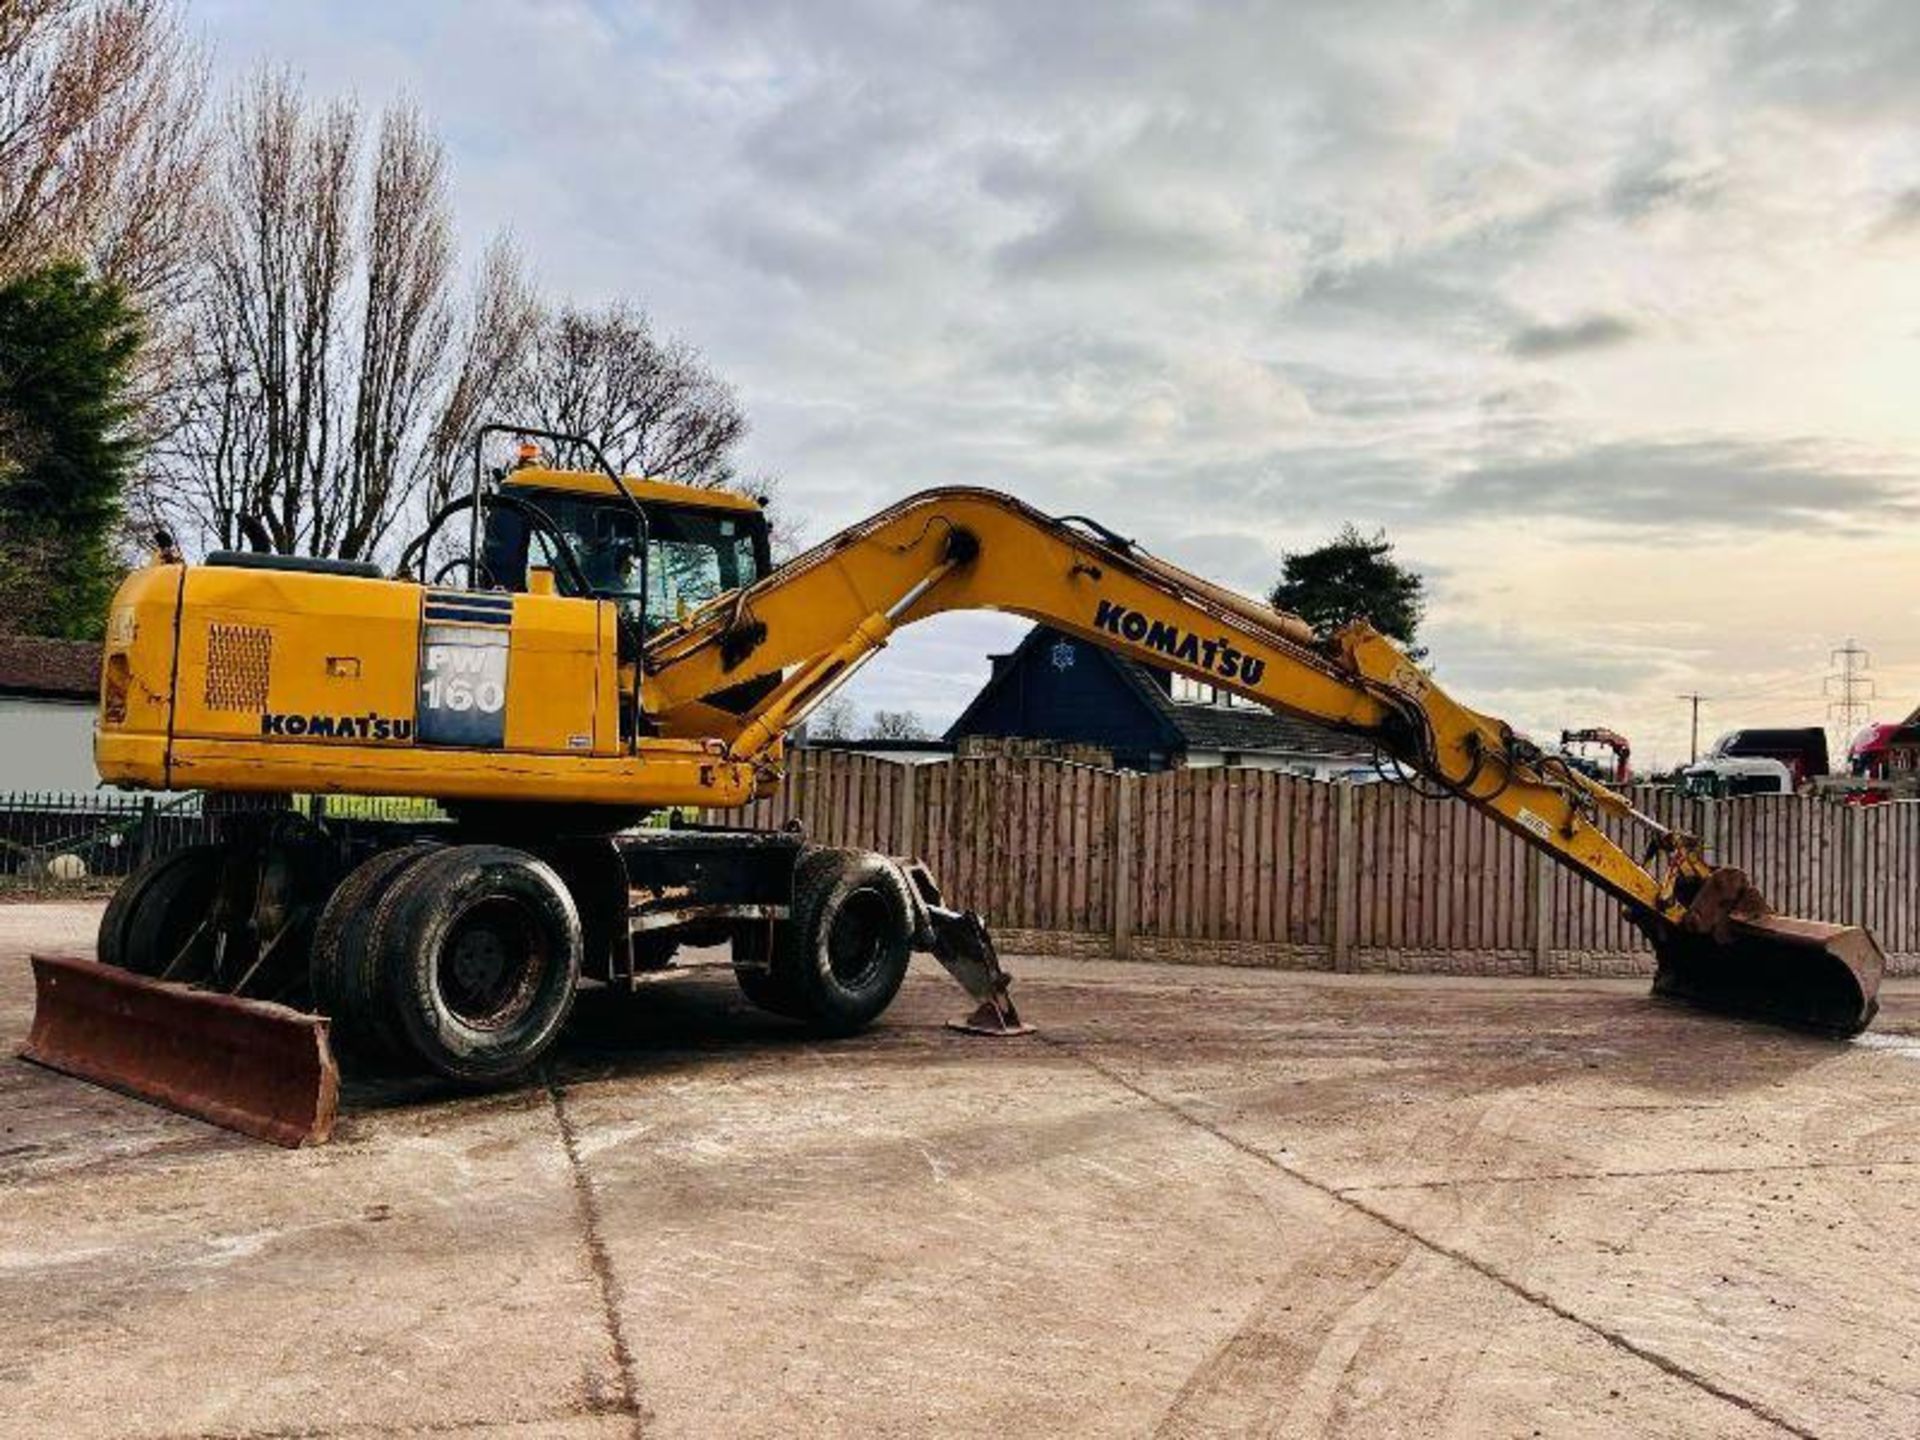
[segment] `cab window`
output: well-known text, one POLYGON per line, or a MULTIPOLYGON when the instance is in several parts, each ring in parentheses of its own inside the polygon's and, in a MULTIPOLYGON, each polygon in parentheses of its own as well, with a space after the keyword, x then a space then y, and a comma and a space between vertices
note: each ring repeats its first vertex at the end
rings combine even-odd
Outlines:
MULTIPOLYGON (((542 504, 542 508, 560 528, 585 579, 595 592, 606 597, 639 599, 640 595, 640 527, 638 517, 624 507, 567 500, 542 504)), ((549 536, 537 528, 532 535, 533 564, 559 569, 549 536)))
POLYGON ((652 627, 674 621, 725 592, 752 583, 761 576, 751 528, 738 517, 685 510, 671 511, 649 510, 649 527, 647 617, 652 627))
MULTIPOLYGON (((568 494, 535 491, 528 496, 555 524, 589 586, 601 597, 615 599, 629 617, 640 614, 642 599, 649 630, 672 622, 727 591, 753 582, 765 574, 762 529, 755 516, 686 509, 648 508, 644 596, 639 518, 624 504, 568 494)), ((503 509, 490 514, 485 567, 494 582, 512 590, 525 590, 527 565, 548 566, 564 577, 566 568, 557 562, 547 533, 503 509)))

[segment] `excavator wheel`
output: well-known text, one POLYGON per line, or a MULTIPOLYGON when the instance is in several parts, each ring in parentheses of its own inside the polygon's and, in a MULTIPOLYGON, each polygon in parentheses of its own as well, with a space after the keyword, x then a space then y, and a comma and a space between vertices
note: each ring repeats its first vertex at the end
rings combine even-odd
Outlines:
POLYGON ((393 1022, 372 941, 376 918, 384 914, 386 897, 402 874, 441 846, 431 842, 422 842, 376 854, 349 873, 329 899, 316 926, 308 965, 314 1010, 331 1018, 335 1041, 367 1060, 393 1060, 404 1054, 403 1042, 393 1022))
POLYGON ((913 930, 912 910, 898 866, 876 854, 860 850, 808 848, 796 862, 793 905, 788 919, 775 925, 771 953, 765 968, 736 968, 743 993, 760 1008, 801 1020, 825 1035, 848 1035, 865 1028, 887 1008, 899 990, 910 960, 913 930))
POLYGON ((766 922, 757 922, 742 926, 733 939, 734 976, 746 999, 757 1008, 786 1019, 799 1020, 805 1017, 804 1000, 790 973, 774 971, 773 964, 779 949, 766 922))
POLYGON ((208 926, 226 857, 226 847, 219 844, 201 844, 170 852, 141 866, 118 887, 103 914, 95 952, 100 963, 146 976, 190 981, 201 977, 206 957, 211 932, 208 926))
POLYGON ((543 861, 509 846, 478 844, 443 847, 403 869, 379 904, 370 941, 395 1025, 410 1053, 438 1074, 470 1085, 502 1083, 535 1063, 559 1034, 573 1003, 582 957, 581 925, 574 901, 556 872, 543 861))

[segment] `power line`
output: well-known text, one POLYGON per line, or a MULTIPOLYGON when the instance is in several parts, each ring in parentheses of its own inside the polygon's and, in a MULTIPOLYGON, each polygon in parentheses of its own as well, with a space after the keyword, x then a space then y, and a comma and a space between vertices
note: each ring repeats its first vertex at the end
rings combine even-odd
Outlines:
POLYGON ((1809 698, 1824 699, 1824 695, 1808 697, 1805 693, 1819 677, 1811 677, 1804 674, 1717 693, 1713 698, 1717 703, 1743 703, 1754 700, 1782 698, 1809 698), (1788 696, 1787 692, 1798 690, 1799 694, 1788 696))

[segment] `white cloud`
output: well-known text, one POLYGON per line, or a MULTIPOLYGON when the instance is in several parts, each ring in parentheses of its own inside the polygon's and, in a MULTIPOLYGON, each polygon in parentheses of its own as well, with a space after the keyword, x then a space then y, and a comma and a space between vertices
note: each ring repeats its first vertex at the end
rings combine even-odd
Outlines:
MULTIPOLYGON (((1109 4, 675 3, 255 4, 197 0, 192 9, 230 76, 261 62, 293 64, 321 88, 413 94, 449 139, 460 219, 474 241, 509 224, 551 288, 589 297, 632 295, 736 382, 756 424, 750 465, 774 473, 816 538, 917 486, 957 481, 1003 486, 1049 508, 1084 511, 1250 590, 1263 586, 1278 550, 1319 539, 1343 518, 1389 530, 1437 573, 1433 653, 1470 702, 1524 712, 1530 725, 1611 723, 1656 757, 1683 743, 1678 689, 1789 696, 1788 670, 1816 691, 1827 645, 1855 633, 1876 647, 1886 694, 1920 683, 1914 568, 1911 481, 1920 462, 1920 203, 1920 11, 1906 5, 1736 7, 1642 3, 1582 7, 1109 4)), ((861 679, 862 699, 946 719, 1007 622, 987 619, 905 636, 861 679)))

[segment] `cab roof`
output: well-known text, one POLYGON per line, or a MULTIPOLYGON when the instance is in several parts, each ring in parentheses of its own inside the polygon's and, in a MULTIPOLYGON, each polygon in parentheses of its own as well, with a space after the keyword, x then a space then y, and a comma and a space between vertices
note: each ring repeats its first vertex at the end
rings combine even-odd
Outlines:
MULTIPOLYGON (((755 499, 726 490, 703 488, 643 477, 626 476, 621 480, 628 493, 639 501, 670 506, 759 514, 762 508, 755 499)), ((559 491, 611 500, 614 496, 607 476, 599 471, 563 470, 537 466, 526 466, 508 471, 502 481, 503 487, 559 491)))

